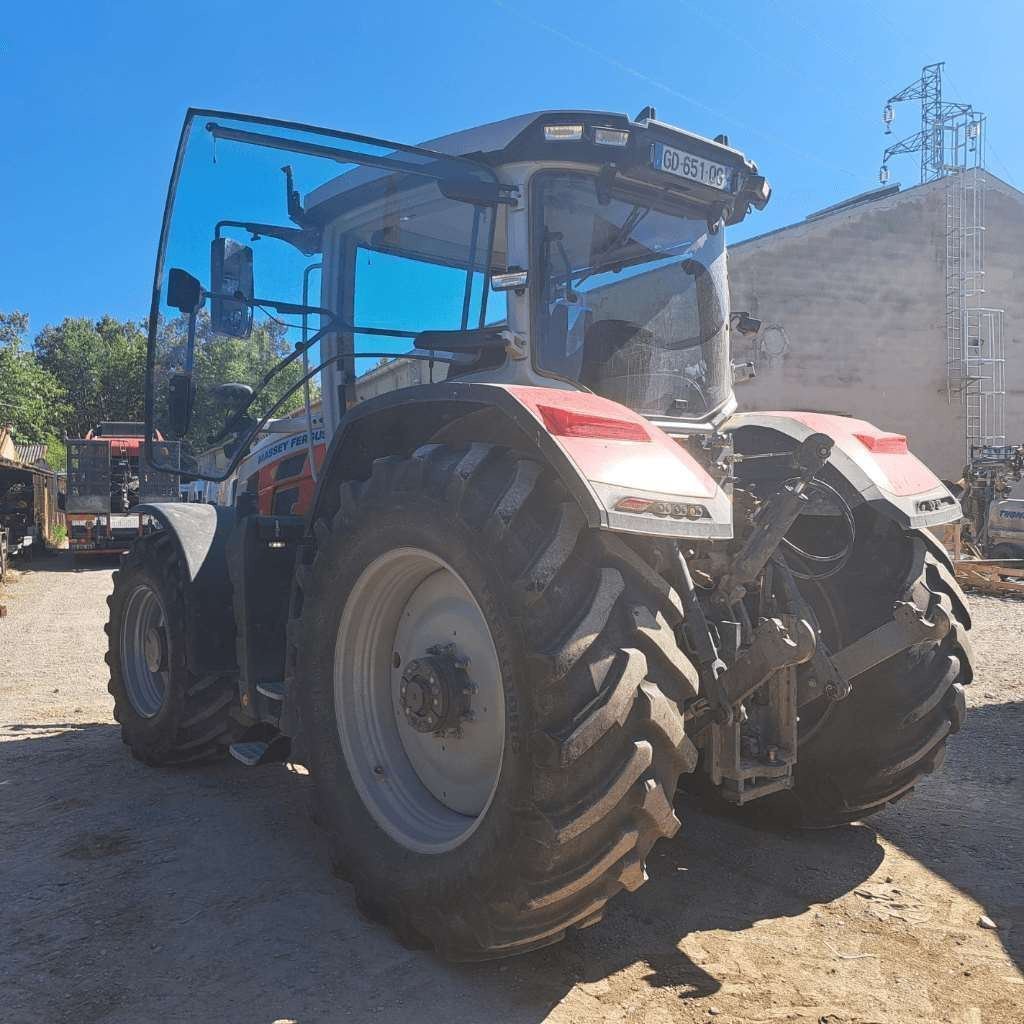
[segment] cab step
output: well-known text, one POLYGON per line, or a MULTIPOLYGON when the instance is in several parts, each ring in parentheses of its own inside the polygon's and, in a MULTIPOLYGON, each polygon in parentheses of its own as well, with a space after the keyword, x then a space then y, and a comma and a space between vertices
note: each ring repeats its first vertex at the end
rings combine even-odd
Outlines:
POLYGON ((246 767, 253 767, 268 764, 278 764, 286 761, 290 750, 290 742, 287 737, 279 736, 267 742, 262 740, 240 741, 232 744, 228 747, 230 755, 246 767))
POLYGON ((283 681, 265 681, 256 684, 256 691, 272 700, 283 701, 286 694, 286 683, 283 681))

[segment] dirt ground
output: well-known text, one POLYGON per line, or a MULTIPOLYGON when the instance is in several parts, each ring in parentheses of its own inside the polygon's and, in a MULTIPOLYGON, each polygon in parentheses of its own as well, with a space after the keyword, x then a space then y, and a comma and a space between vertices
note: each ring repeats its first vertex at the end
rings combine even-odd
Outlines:
POLYGON ((306 813, 308 778, 283 768, 245 769, 235 763, 184 772, 150 770, 129 758, 112 718, 103 653, 110 565, 73 572, 67 553, 37 562, 6 589, 7 618, 0 619, 0 1006, 4 1020, 32 1022, 218 1022, 256 1024, 349 1021, 531 1024, 541 1021, 879 1022, 1024 1023, 1024 773, 1020 761, 1024 731, 1024 602, 974 599, 979 676, 968 693, 972 711, 943 768, 909 799, 862 825, 799 835, 763 834, 679 804, 684 828, 675 840, 655 846, 646 887, 614 900, 603 923, 543 952, 483 966, 451 966, 399 946, 387 932, 359 918, 348 886, 329 875, 322 838, 306 813), (982 913, 994 919, 998 931, 978 926, 982 913))

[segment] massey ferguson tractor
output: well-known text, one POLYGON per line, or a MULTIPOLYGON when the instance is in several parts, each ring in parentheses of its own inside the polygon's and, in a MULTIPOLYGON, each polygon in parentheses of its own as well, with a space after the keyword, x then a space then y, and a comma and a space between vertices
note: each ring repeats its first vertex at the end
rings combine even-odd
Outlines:
POLYGON ((149 765, 189 765, 230 753, 247 766, 286 761, 307 766, 336 871, 354 885, 360 907, 407 942, 461 961, 524 953, 598 922, 613 895, 642 885, 651 845, 681 828, 673 800, 680 782, 755 819, 818 828, 862 818, 905 796, 942 762, 947 739, 961 728, 971 667, 968 608, 933 528, 960 518, 960 504, 897 436, 857 419, 807 412, 737 413, 729 336, 758 329, 754 317, 730 309, 724 231, 767 203, 771 190, 755 166, 723 136, 710 140, 658 121, 650 107, 638 116, 569 110, 527 114, 412 147, 336 131, 205 110, 189 111, 174 164, 157 260, 150 321, 146 434, 181 441, 181 464, 165 465, 154 442, 148 456, 160 469, 236 483, 233 504, 153 503, 143 509, 161 528, 137 540, 116 574, 108 624, 110 685, 125 744, 149 765), (356 383, 385 356, 423 362, 422 383, 356 401, 356 383), (284 335, 288 351, 268 370, 256 357, 266 324, 284 335))

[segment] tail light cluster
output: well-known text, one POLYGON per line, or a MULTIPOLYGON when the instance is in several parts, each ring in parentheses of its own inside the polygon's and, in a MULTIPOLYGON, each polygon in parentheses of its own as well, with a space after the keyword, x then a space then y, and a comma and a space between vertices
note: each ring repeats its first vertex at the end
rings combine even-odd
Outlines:
POLYGON ((619 500, 614 507, 616 511, 637 514, 645 514, 678 519, 698 520, 709 516, 708 510, 701 504, 672 502, 631 496, 619 500))

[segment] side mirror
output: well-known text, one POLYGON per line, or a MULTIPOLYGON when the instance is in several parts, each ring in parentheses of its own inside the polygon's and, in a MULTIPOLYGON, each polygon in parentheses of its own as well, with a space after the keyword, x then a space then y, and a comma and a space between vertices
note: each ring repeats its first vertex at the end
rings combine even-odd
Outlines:
POLYGON ((211 242, 211 329, 213 333, 244 339, 251 335, 253 323, 251 303, 253 296, 253 249, 227 237, 218 237, 211 242))
POLYGON ((751 316, 747 311, 739 311, 731 314, 730 321, 732 329, 743 335, 756 335, 760 330, 763 322, 758 318, 751 316))
POLYGON ((169 382, 168 399, 168 420, 171 431, 179 438, 184 437, 188 432, 191 421, 196 391, 196 386, 190 373, 177 373, 172 376, 169 382))
POLYGON ((180 268, 172 268, 168 273, 167 305, 185 315, 192 315, 198 312, 203 303, 203 290, 199 281, 186 271, 180 268))

